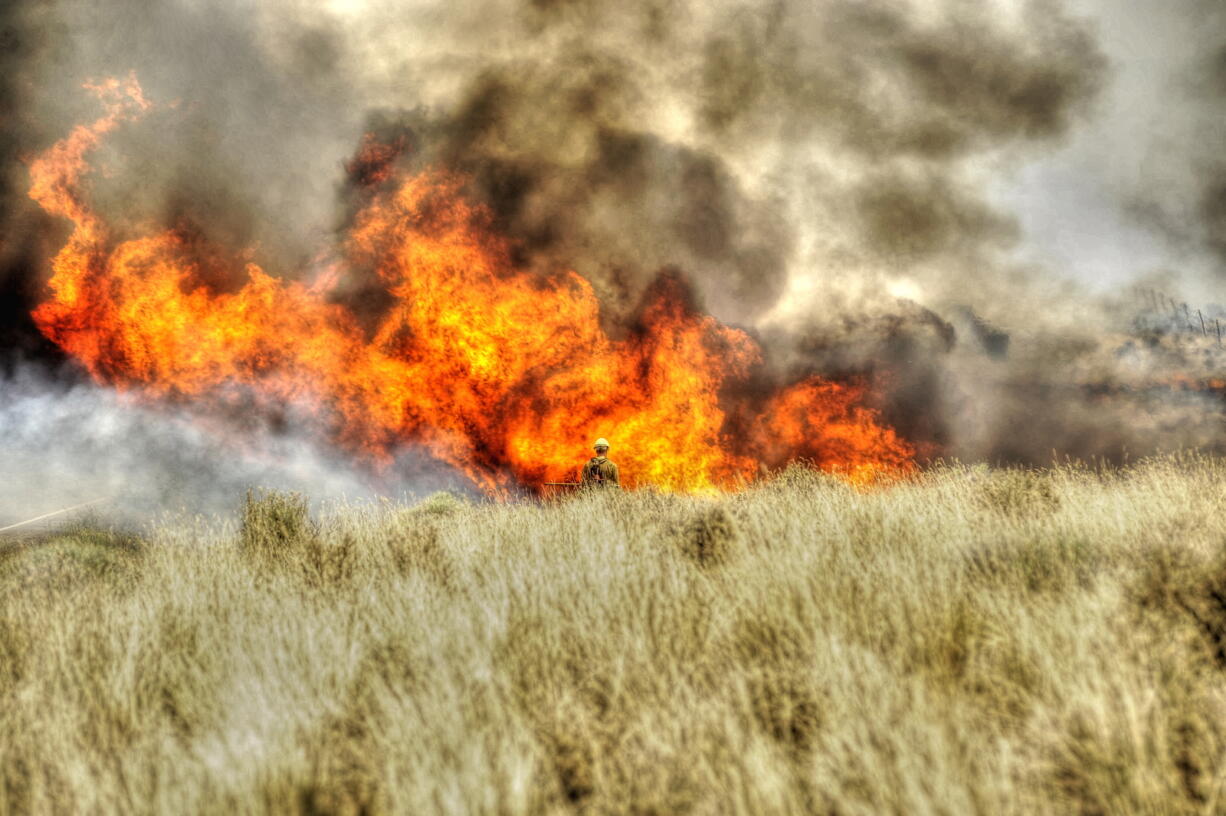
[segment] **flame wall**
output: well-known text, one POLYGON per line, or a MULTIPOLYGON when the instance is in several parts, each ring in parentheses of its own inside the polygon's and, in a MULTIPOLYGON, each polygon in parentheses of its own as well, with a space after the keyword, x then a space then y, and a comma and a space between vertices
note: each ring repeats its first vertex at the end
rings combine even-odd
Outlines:
POLYGON ((729 404, 725 384, 743 380, 761 361, 761 350, 747 334, 694 311, 681 278, 664 274, 646 294, 632 334, 613 340, 601 328, 599 303, 589 282, 571 271, 545 276, 514 266, 509 243, 492 229, 490 213, 466 197, 463 177, 433 169, 402 176, 394 171, 394 155, 368 139, 353 163, 370 189, 327 275, 314 285, 281 281, 248 263, 239 288, 225 293, 208 286, 192 248, 173 229, 117 241, 81 186, 89 155, 104 135, 150 108, 134 78, 91 86, 109 106, 107 116, 77 129, 31 163, 31 195, 48 213, 71 219, 75 229, 52 263, 51 297, 33 313, 40 330, 87 367, 97 380, 159 399, 226 401, 237 390, 255 395, 256 405, 307 404, 338 443, 379 465, 406 443, 421 444, 490 491, 572 478, 594 437, 613 439, 627 485, 689 491, 729 488, 791 461, 804 460, 862 482, 911 469, 915 451, 861 404, 861 389, 810 378, 755 402, 729 404), (390 302, 371 332, 328 294, 350 267, 375 271, 390 302), (750 431, 730 434, 729 412, 750 431))
MULTIPOLYGON (((325 366, 332 343, 307 362, 222 331, 220 318, 163 326, 159 336, 86 329, 67 285, 44 311, 53 260, 67 241, 88 262, 81 289, 95 306, 134 287, 100 291, 99 268, 153 270, 179 285, 187 315, 261 302, 303 304, 303 327, 324 326, 344 349, 408 366, 422 351, 418 320, 447 335, 439 320, 405 307, 392 289, 409 285, 357 244, 363 231, 392 247, 395 232, 372 230, 372 213, 394 210, 395 191, 419 176, 434 191, 453 185, 477 235, 492 278, 558 289, 543 300, 578 310, 594 300, 601 354, 631 372, 637 394, 663 331, 652 315, 680 316, 704 354, 735 363, 702 383, 723 419, 688 405, 724 434, 694 448, 713 482, 797 455, 810 434, 790 427, 797 397, 833 379, 845 389, 824 426, 893 428, 914 447, 962 458, 1046 464, 1053 453, 1114 458, 1222 441, 1220 404, 1190 392, 1157 400, 1109 385, 1217 365, 1212 354, 1129 342, 1135 311, 1121 292, 1089 288, 1117 266, 1123 282, 1169 258, 1185 282, 1212 281, 1220 259, 1221 9, 1207 0, 828 1, 642 0, 619 4, 522 0, 219 3, 49 0, 0 8, 0 369, 36 367, 63 381, 78 377, 63 348, 74 342, 93 364, 98 381, 228 417, 303 412, 316 431, 369 461, 386 462, 399 440, 416 437, 473 463, 487 486, 538 478, 514 457, 524 440, 565 440, 567 463, 587 449, 586 429, 538 428, 491 432, 470 408, 460 428, 429 433, 404 401, 354 422, 338 406, 391 400, 337 376, 310 387, 271 372, 325 366), (135 70, 161 107, 139 123, 109 129, 72 192, 73 203, 44 208, 27 197, 29 163, 98 109, 80 81, 135 70), (180 338, 183 372, 144 347, 180 338), (738 331, 743 325, 762 360, 737 367, 738 331), (198 352, 195 333, 227 338, 220 360, 198 352), (1089 210, 1097 197, 1116 207, 1108 224, 1089 210), (341 165, 368 132, 367 150, 341 165)), ((479 389, 445 398, 493 400, 520 412, 537 382, 500 380, 467 360, 479 389)), ((837 433, 802 454, 834 462, 837 433)), ((689 425, 658 437, 690 445, 689 425)), ((428 205, 411 229, 433 227, 428 205)), ((138 317, 115 307, 112 326, 138 317)), ((1211 291, 1179 295, 1207 305, 1211 291)), ((1177 294, 1173 273, 1157 286, 1177 294)))

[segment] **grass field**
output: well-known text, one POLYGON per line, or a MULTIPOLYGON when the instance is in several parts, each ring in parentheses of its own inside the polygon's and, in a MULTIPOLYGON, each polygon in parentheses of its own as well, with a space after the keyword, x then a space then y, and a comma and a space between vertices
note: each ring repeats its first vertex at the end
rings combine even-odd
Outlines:
POLYGON ((185 520, 135 536, 84 524, 8 546, 0 557, 0 813, 450 813, 1187 814, 1226 812, 1226 515, 1226 461, 1188 456, 1103 473, 1069 466, 1042 473, 945 466, 897 487, 864 491, 798 468, 765 485, 716 500, 646 494, 593 495, 553 504, 470 504, 442 495, 418 505, 331 508, 313 522, 296 496, 256 495, 228 521, 185 520))

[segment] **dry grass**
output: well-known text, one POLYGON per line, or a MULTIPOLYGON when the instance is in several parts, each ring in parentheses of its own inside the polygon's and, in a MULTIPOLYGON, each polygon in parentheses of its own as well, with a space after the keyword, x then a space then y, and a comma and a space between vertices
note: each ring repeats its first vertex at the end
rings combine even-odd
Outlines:
POLYGON ((895 488, 866 493, 797 469, 770 484, 716 501, 640 494, 586 496, 553 505, 470 505, 443 495, 416 507, 337 508, 312 521, 300 496, 252 494, 237 525, 197 521, 165 525, 140 539, 84 526, 0 553, 0 813, 819 813, 823 814, 1222 813, 1226 738, 1226 463, 1186 457, 1104 474, 1071 468, 1039 473, 948 466, 895 488))

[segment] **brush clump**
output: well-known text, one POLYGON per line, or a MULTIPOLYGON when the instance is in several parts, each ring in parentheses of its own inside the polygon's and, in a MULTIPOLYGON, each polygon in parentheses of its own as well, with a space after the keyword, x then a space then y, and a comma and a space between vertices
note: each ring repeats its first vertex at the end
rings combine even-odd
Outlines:
POLYGON ((248 491, 242 509, 239 539, 241 548, 253 559, 269 563, 281 561, 300 553, 317 534, 318 530, 312 522, 307 498, 300 493, 270 490, 261 491, 253 489, 248 491))
POLYGON ((1007 516, 1040 515, 1054 512, 1060 508, 1059 484, 1051 475, 1032 470, 1012 468, 989 472, 983 480, 979 498, 984 507, 1007 516))
POLYGON ((739 534, 735 520, 725 507, 718 505, 707 507, 700 507, 690 511, 686 517, 674 526, 673 536, 680 551, 689 559, 700 567, 710 567, 726 563, 736 550, 739 542, 739 534))
POLYGON ((132 537, 95 522, 0 547, 0 813, 120 812, 505 813, 1216 813, 1226 749, 1226 523, 1217 512, 1226 465, 1217 458, 1186 456, 1109 470, 1073 466, 1017 474, 950 464, 887 487, 858 488, 797 469, 737 494, 701 499, 633 492, 548 503, 480 504, 439 496, 411 506, 382 503, 323 508, 314 519, 304 496, 253 490, 232 522, 165 523, 132 537))
POLYGON ((30 591, 79 591, 95 584, 102 584, 114 591, 126 585, 138 574, 142 551, 140 539, 132 532, 106 524, 96 519, 85 518, 73 522, 52 534, 14 540, 6 548, 4 540, 0 538, 0 581, 12 586, 24 586, 30 591))

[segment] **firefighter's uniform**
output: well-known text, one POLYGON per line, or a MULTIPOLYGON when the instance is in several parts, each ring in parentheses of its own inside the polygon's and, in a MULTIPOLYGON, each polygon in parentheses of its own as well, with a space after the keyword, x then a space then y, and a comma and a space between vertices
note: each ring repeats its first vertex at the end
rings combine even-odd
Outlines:
POLYGON ((606 454, 609 447, 607 440, 600 438, 594 445, 596 455, 585 464, 582 471, 581 483, 586 486, 598 488, 619 488, 619 470, 617 465, 607 458, 606 454))

